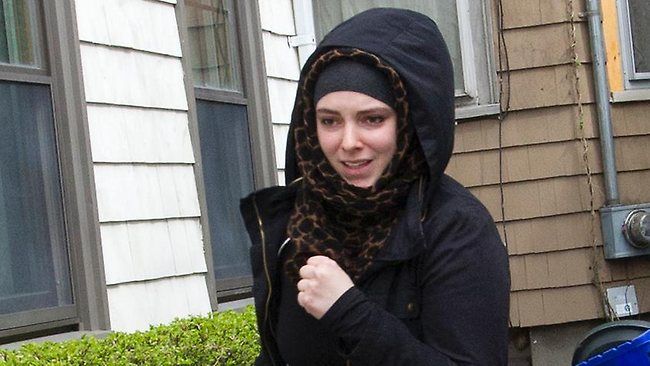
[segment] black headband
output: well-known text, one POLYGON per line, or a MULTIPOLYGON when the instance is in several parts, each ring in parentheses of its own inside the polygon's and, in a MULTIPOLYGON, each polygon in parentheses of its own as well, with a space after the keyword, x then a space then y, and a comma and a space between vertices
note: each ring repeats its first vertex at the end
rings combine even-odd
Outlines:
POLYGON ((323 96, 332 92, 341 91, 352 91, 362 93, 383 102, 393 108, 395 105, 395 98, 391 87, 386 76, 381 71, 374 67, 358 62, 346 59, 334 61, 332 64, 326 66, 324 70, 320 73, 314 87, 314 94, 313 101, 315 106, 323 96))

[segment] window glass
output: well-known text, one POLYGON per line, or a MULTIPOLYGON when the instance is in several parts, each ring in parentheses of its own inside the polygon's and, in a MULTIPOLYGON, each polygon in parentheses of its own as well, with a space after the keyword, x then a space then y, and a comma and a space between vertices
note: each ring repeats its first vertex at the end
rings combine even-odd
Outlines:
POLYGON ((186 0, 186 23, 190 45, 190 54, 195 86, 234 91, 242 91, 237 34, 237 27, 234 9, 234 4, 232 0, 186 0))
POLYGON ((42 31, 41 27, 42 21, 36 0, 0 0, 0 63, 37 67, 40 68, 44 67, 43 56, 42 31))
POLYGON ((428 0, 313 0, 316 32, 319 40, 338 24, 358 13, 374 7, 390 7, 403 8, 420 12, 432 18, 437 24, 448 46, 455 72, 454 79, 456 90, 464 89, 458 18, 456 0, 438 0, 434 1, 428 0))
POLYGON ((207 204, 208 208, 213 259, 216 279, 236 278, 250 275, 250 271, 248 250, 250 242, 239 212, 239 200, 254 190, 251 155, 246 106, 207 101, 197 100, 197 112, 199 128, 201 152, 207 204))
POLYGON ((72 304, 72 297, 64 225, 54 124, 49 86, 23 83, 0 81, 0 160, 0 314, 72 304))
POLYGON ((650 1, 646 0, 628 0, 633 52, 635 73, 650 73, 650 1))

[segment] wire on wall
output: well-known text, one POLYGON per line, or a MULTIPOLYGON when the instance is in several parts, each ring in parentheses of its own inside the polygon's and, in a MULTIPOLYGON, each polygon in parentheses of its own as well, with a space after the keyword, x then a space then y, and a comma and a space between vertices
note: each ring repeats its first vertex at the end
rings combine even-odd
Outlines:
POLYGON ((506 227, 504 184, 503 151, 503 124, 510 110, 510 93, 511 89, 510 76, 510 66, 507 46, 504 34, 504 16, 502 0, 498 0, 498 60, 499 68, 498 72, 499 88, 499 101, 500 109, 498 117, 499 124, 498 127, 498 133, 499 137, 498 141, 499 159, 499 182, 502 226, 506 249, 508 246, 508 239, 506 227))
POLYGON ((591 265, 592 275, 592 282, 598 291, 604 309, 606 309, 605 316, 610 320, 619 320, 609 301, 601 279, 600 269, 603 261, 602 254, 598 247, 596 230, 598 218, 596 214, 595 203, 595 195, 591 165, 589 159, 589 147, 585 133, 585 117, 581 89, 581 77, 578 69, 581 65, 577 49, 576 22, 576 16, 574 0, 569 0, 567 6, 570 28, 571 53, 575 84, 576 101, 578 110, 578 123, 579 139, 582 145, 582 156, 589 193, 589 210, 591 217, 590 228, 590 232, 592 239, 592 261, 591 265))

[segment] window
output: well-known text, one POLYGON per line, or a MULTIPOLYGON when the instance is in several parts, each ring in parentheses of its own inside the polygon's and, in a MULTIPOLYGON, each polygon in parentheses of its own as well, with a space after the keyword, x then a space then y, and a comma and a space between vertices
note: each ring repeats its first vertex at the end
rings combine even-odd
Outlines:
POLYGON ((620 36, 623 65, 623 70, 625 77, 625 89, 631 89, 650 88, 650 3, 646 0, 619 0, 618 4, 620 31, 620 36))
POLYGON ((251 8, 253 2, 244 2, 232 0, 185 0, 184 24, 189 45, 189 59, 194 87, 202 172, 209 225, 213 269, 218 293, 221 297, 249 293, 252 282, 250 270, 248 250, 250 243, 239 212, 239 200, 254 190, 274 182, 270 125, 265 127, 268 115, 263 105, 265 78, 258 65, 249 61, 259 59, 255 54, 261 54, 261 39, 259 26, 256 22, 256 9, 251 8))
MULTIPOLYGON (((85 328, 105 328, 107 316, 96 313, 97 308, 88 304, 83 295, 98 290, 84 280, 73 281, 74 273, 82 273, 84 268, 73 270, 73 263, 84 262, 78 250, 90 249, 98 242, 87 236, 95 227, 81 226, 82 210, 77 207, 77 202, 87 200, 87 178, 80 179, 80 167, 69 164, 74 159, 90 163, 88 157, 83 155, 84 143, 74 144, 79 148, 72 152, 71 146, 60 143, 77 131, 71 121, 80 113, 79 106, 65 97, 79 91, 80 85, 63 89, 72 82, 70 76, 63 78, 62 67, 73 67, 73 60, 65 66, 53 61, 63 53, 67 44, 58 42, 61 28, 56 28, 55 23, 68 24, 72 16, 71 9, 60 1, 24 0, 0 0, 0 339, 9 339, 30 332, 85 323, 85 328), (82 235, 86 237, 84 247, 78 245, 82 235), (79 305, 83 302, 83 311, 79 305)), ((104 296, 97 293, 93 302, 100 305, 104 296)))
POLYGON ((498 113, 493 79, 497 76, 492 66, 488 23, 487 6, 486 1, 464 0, 326 0, 312 0, 316 37, 318 41, 336 25, 362 11, 375 7, 398 7, 417 11, 427 15, 436 21, 448 45, 455 71, 454 79, 457 110, 457 118, 464 118, 487 114, 498 113))
POLYGON ((26 1, 3 0, 0 4, 0 60, 3 69, 23 76, 23 80, 0 79, 0 187, 0 316, 17 313, 52 308, 66 308, 73 304, 63 216, 62 196, 58 163, 53 108, 51 97, 52 84, 48 67, 44 56, 46 48, 43 38, 43 18, 39 4, 36 0, 26 1))

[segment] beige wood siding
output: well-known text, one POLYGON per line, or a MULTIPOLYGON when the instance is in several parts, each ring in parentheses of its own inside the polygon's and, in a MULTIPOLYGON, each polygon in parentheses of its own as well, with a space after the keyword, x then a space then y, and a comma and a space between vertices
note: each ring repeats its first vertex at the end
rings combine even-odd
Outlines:
POLYGON ((91 149, 93 157, 98 209, 112 330, 129 331, 148 329, 149 325, 163 323, 192 314, 205 314, 211 310, 206 281, 207 270, 203 247, 198 196, 194 172, 194 158, 188 126, 188 105, 181 59, 181 50, 174 1, 129 0, 113 1, 76 0, 76 7, 91 149))
MULTIPOLYGON (((594 279, 594 251, 592 244, 594 234, 598 244, 597 257, 602 259, 602 241, 598 219, 593 222, 590 210, 592 199, 596 209, 604 206, 604 191, 597 122, 597 114, 595 110, 587 24, 576 15, 585 9, 582 1, 573 1, 576 18, 576 51, 579 63, 574 63, 568 0, 503 0, 505 35, 511 71, 511 112, 502 125, 502 146, 504 207, 512 281, 511 304, 511 322, 513 326, 532 326, 561 323, 603 317, 603 308, 594 279), (590 192, 583 159, 582 133, 586 137, 589 166, 593 175, 593 197, 590 192), (584 111, 583 128, 580 128, 576 74, 579 79, 579 90, 584 111), (592 235, 592 221, 596 226, 592 235)), ((462 122, 457 126, 454 153, 447 172, 469 188, 487 207, 499 225, 503 237, 499 175, 499 122, 492 118, 462 122)), ((622 204, 650 202, 650 151, 650 125, 646 122, 650 111, 650 101, 613 105, 613 124, 620 195, 622 204)), ((635 284, 641 312, 650 312, 650 265, 646 259, 632 259, 616 262, 606 262, 599 258, 599 277, 606 287, 630 283, 635 284)))

